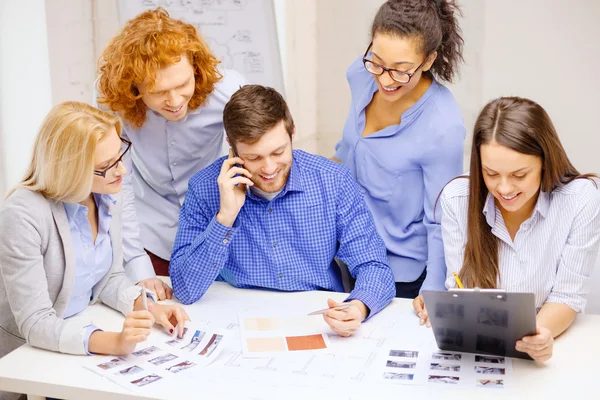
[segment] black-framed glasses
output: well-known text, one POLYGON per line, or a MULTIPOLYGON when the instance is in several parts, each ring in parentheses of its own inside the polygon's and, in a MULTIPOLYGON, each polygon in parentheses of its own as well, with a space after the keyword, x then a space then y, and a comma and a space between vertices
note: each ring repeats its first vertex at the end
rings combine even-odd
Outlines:
POLYGON ((399 83, 406 84, 410 82, 410 80, 424 64, 425 64, 429 57, 427 56, 423 62, 411 73, 406 72, 388 68, 382 65, 367 59, 367 55, 373 44, 371 41, 363 57, 363 63, 366 70, 373 75, 377 76, 381 76, 384 72, 388 72, 389 76, 395 81, 399 83))
POLYGON ((121 137, 120 139, 122 143, 124 143, 126 146, 125 150, 123 151, 121 155, 115 162, 105 169, 101 171, 95 170, 94 171, 94 175, 100 176, 104 178, 105 176, 106 178, 106 173, 111 169, 118 165, 123 159, 126 153, 130 150, 132 143, 129 141, 121 137))

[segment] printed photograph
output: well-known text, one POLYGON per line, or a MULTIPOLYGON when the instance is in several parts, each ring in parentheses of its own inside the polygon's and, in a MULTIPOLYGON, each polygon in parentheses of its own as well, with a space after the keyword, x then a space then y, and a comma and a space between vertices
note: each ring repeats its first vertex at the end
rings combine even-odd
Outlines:
POLYGON ((453 349, 459 348, 463 346, 463 331, 454 329, 438 328, 434 330, 435 335, 440 347, 444 345, 449 346, 453 346, 453 349))
POLYGON ((445 371, 454 372, 460 372, 460 365, 450 365, 435 363, 431 363, 430 365, 430 369, 433 370, 445 371))
POLYGON ((384 379, 389 380, 407 380, 412 381, 414 377, 414 374, 393 373, 389 372, 384 372, 383 377, 384 379))
POLYGON ((185 346, 184 346, 180 349, 183 350, 190 352, 192 351, 199 345, 205 334, 205 332, 198 330, 196 330, 196 331, 190 340, 190 343, 185 346))
POLYGON ((428 378, 428 382, 432 383, 453 384, 458 384, 459 382, 459 377, 449 376, 430 375, 428 378))
POLYGON ((457 361, 461 361, 461 354, 449 353, 441 352, 437 352, 432 355, 432 359, 436 360, 457 361))
POLYGON ((475 366, 475 372, 478 374, 494 374, 505 375, 505 368, 493 367, 475 366))
POLYGON ((132 355, 140 357, 141 356, 149 355, 156 351, 160 350, 159 348, 155 346, 150 346, 152 347, 145 348, 143 349, 132 353, 132 355))
POLYGON ((150 384, 159 380, 163 378, 158 375, 154 374, 150 374, 139 379, 129 382, 139 387, 141 387, 150 384))
POLYGON ((412 369, 416 368, 416 362, 400 362, 389 360, 387 360, 386 365, 386 367, 395 368, 401 368, 412 369))
POLYGON ((136 365, 134 365, 119 371, 119 372, 114 375, 123 375, 121 376, 130 375, 134 375, 143 371, 144 370, 140 367, 136 365))
POLYGON ((499 327, 506 328, 508 325, 508 312, 507 310, 492 308, 480 308, 477 321, 481 324, 499 327))
POLYGON ((120 366, 128 362, 124 359, 119 357, 118 358, 114 358, 107 362, 97 365, 100 369, 104 370, 108 370, 115 367, 120 366))
POLYGON ((159 356, 149 360, 149 362, 157 366, 173 360, 177 358, 177 356, 172 354, 165 354, 160 356, 159 356))
POLYGON ((207 345, 205 347, 199 354, 199 355, 207 357, 209 357, 214 351, 218 346, 223 337, 224 336, 220 335, 213 334, 207 345))
POLYGON ((464 305, 460 304, 440 303, 435 303, 435 316, 439 318, 450 319, 464 319, 464 305))
POLYGON ((475 362, 486 363, 501 364, 505 364, 505 359, 504 357, 496 356, 484 356, 476 355, 475 358, 475 362))
POLYGON ((390 350, 389 355, 389 356, 394 357, 413 358, 417 358, 419 353, 418 351, 395 350, 394 350, 390 350))
POLYGON ((502 339, 489 336, 477 335, 476 342, 476 351, 486 353, 497 354, 501 355, 506 354, 506 341, 502 339))
POLYGON ((502 380, 477 380, 477 384, 476 385, 477 387, 498 388, 504 388, 504 381, 502 380))
POLYGON ((177 373, 181 371, 192 367, 196 365, 195 363, 186 360, 182 362, 166 368, 166 370, 173 373, 177 373))
POLYGON ((170 346, 176 346, 183 342, 185 339, 186 334, 188 329, 186 326, 184 329, 184 332, 182 338, 178 338, 176 335, 173 339, 166 342, 165 343, 170 346))

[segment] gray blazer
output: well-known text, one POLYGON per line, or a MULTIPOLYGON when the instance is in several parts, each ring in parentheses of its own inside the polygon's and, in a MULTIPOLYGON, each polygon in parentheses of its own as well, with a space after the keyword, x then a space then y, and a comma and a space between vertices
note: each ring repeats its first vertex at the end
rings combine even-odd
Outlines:
MULTIPOLYGON (((75 255, 72 246, 70 227, 63 203, 46 198, 40 194, 24 189, 18 189, 0 207, 0 358, 26 342, 33 346, 59 352, 75 354, 86 354, 84 343, 84 328, 92 322, 76 315, 67 319, 62 318, 71 296, 75 273, 75 255)), ((109 231, 113 252, 113 263, 109 272, 93 289, 91 304, 99 300, 124 314, 132 311, 134 299, 139 296, 141 289, 135 286, 126 278, 123 268, 121 220, 121 198, 117 195, 117 202, 111 210, 112 220, 109 231)))

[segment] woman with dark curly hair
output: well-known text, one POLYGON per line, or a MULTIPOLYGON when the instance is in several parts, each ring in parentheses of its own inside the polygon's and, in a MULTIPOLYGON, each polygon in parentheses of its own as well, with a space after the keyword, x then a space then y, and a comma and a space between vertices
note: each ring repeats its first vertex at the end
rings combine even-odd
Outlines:
POLYGON ((445 184, 462 172, 465 130, 460 109, 449 90, 440 81, 452 82, 462 59, 463 40, 457 20, 458 8, 453 0, 389 0, 382 5, 376 15, 371 28, 371 41, 364 54, 348 67, 347 76, 351 91, 352 103, 343 132, 342 140, 337 144, 334 158, 348 166, 363 189, 366 200, 374 216, 378 231, 386 243, 389 262, 395 277, 397 297, 415 298, 421 289, 444 289, 445 267, 440 225, 434 219, 434 203, 445 184))
POLYGON ((177 228, 179 212, 187 190, 187 184, 192 175, 209 165, 221 155, 224 138, 222 115, 223 109, 230 97, 245 81, 238 72, 218 68, 218 61, 193 26, 170 17, 164 9, 159 8, 141 14, 127 23, 108 45, 100 59, 97 100, 100 106, 111 110, 119 115, 123 122, 123 136, 132 143, 131 157, 125 160, 132 163, 131 171, 124 179, 125 212, 124 217, 124 253, 128 275, 135 282, 139 282, 156 291, 160 298, 169 297, 171 292, 155 275, 168 275, 169 260, 177 228))

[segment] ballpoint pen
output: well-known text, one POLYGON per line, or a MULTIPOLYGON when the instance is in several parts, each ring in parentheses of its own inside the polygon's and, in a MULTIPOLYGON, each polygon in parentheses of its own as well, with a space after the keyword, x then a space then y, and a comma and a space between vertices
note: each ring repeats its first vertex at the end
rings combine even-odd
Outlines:
POLYGON ((306 314, 310 316, 313 315, 323 314, 326 312, 330 310, 337 310, 337 311, 346 309, 353 306, 353 304, 347 303, 333 307, 315 311, 308 314, 306 314))

